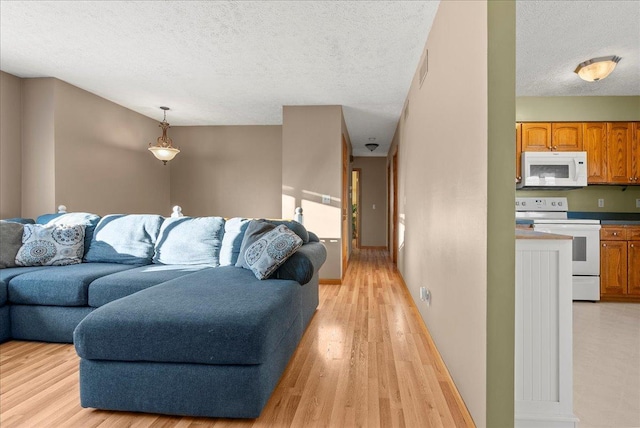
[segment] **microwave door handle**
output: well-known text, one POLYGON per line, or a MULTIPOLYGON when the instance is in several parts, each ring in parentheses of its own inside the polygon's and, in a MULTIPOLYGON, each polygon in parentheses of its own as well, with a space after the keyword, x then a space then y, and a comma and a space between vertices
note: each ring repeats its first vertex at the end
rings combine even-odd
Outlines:
POLYGON ((576 174, 576 178, 581 178, 584 174, 585 176, 584 165, 585 164, 580 165, 577 158, 574 158, 573 160, 574 162, 576 174))

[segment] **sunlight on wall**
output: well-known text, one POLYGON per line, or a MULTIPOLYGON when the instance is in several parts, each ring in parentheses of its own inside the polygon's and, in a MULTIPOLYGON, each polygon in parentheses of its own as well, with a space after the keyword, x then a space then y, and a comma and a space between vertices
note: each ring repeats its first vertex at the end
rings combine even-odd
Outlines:
POLYGON ((405 238, 405 217, 404 213, 400 213, 399 215, 398 213, 398 249, 401 250, 404 248, 405 238))
POLYGON ((333 239, 340 239, 341 233, 340 208, 306 200, 302 200, 301 207, 302 207, 305 220, 305 227, 309 230, 314 231, 320 238, 333 239))
POLYGON ((295 213, 296 201, 295 197, 283 194, 282 195, 282 218, 293 218, 295 213))

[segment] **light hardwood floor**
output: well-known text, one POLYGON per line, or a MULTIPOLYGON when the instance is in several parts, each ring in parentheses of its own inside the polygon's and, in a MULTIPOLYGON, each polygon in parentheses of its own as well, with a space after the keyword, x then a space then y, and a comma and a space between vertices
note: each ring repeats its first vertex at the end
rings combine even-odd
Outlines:
POLYGON ((0 345, 0 424, 1 428, 18 427, 309 427, 317 426, 336 427, 473 427, 473 422, 439 356, 432 341, 386 251, 376 250, 355 250, 343 285, 321 285, 319 307, 298 348, 260 418, 252 420, 206 419, 83 409, 79 404, 78 377, 78 359, 72 345, 66 345, 13 341, 0 345))

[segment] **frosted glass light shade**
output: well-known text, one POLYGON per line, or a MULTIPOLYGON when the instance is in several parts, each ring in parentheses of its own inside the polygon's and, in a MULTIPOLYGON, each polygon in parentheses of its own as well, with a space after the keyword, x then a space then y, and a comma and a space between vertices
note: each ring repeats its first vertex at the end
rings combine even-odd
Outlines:
POLYGON ((171 147, 152 146, 147 149, 152 152, 155 157, 159 160, 163 161, 164 165, 168 161, 172 160, 181 150, 171 147))
POLYGON ((598 81, 607 77, 615 68, 621 58, 616 56, 608 56, 604 57, 594 58, 579 64, 575 71, 583 80, 590 82, 598 81))

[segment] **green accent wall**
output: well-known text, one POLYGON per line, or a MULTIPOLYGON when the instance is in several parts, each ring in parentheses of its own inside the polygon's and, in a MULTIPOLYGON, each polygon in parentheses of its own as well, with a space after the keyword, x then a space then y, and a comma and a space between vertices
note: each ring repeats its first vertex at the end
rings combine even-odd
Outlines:
POLYGON ((514 286, 515 270, 514 190, 513 179, 515 175, 515 145, 513 139, 513 124, 515 120, 515 42, 516 38, 515 23, 515 1, 488 1, 488 187, 487 262, 487 342, 486 427, 512 427, 514 423, 514 354, 515 292, 514 286))
POLYGON ((640 96, 575 96, 571 97, 516 97, 516 121, 521 122, 546 121, 640 121, 640 96))
MULTIPOLYGON (((574 97, 516 97, 516 121, 520 122, 537 121, 557 122, 562 121, 640 121, 640 96, 579 96, 574 97)), ((517 191, 515 196, 522 197, 544 196, 549 197, 559 196, 567 197, 571 211, 620 212, 640 212, 640 208, 636 208, 635 200, 640 198, 640 186, 626 186, 592 185, 585 188, 568 191, 517 191), (602 208, 598 208, 598 199, 604 199, 606 205, 602 208)))
POLYGON ((516 197, 533 197, 537 196, 552 197, 567 197, 570 210, 575 211, 602 212, 629 212, 640 213, 640 208, 635 208, 635 200, 640 198, 640 186, 614 186, 592 185, 585 188, 567 191, 516 191, 516 197), (598 205, 598 199, 604 199, 604 207, 599 209, 598 205))

